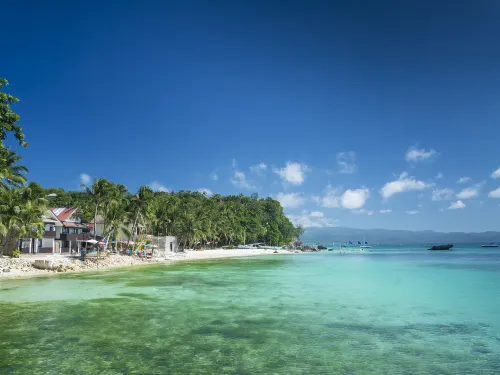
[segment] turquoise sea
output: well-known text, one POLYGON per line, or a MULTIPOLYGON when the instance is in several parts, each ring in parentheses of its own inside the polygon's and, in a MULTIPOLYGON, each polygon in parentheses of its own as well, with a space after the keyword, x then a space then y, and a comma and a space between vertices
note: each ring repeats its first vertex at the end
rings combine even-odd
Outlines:
POLYGON ((428 252, 424 246, 394 247, 378 245, 369 252, 341 254, 337 252, 269 256, 254 258, 178 264, 173 266, 153 266, 89 274, 69 274, 53 277, 0 282, 0 374, 267 374, 500 374, 500 249, 482 249, 478 247, 456 247, 452 252, 428 252))

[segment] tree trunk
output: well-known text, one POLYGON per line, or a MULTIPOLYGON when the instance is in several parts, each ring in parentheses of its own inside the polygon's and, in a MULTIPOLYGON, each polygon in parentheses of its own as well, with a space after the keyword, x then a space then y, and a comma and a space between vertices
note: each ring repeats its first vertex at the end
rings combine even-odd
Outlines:
MULTIPOLYGON (((132 229, 132 234, 131 232, 133 243, 134 241, 134 250, 135 248, 135 240, 136 230, 137 222, 139 214, 139 211, 138 211, 134 220, 134 223, 132 229)), ((130 241, 130 238, 128 238, 127 245, 127 251, 128 249, 130 241)))
POLYGON ((13 251, 17 249, 18 248, 19 238, 19 232, 15 230, 11 229, 10 229, 5 237, 5 241, 3 241, 2 246, 2 254, 7 256, 11 256, 13 251))
POLYGON ((96 238, 96 218, 98 210, 98 206, 100 205, 96 204, 95 211, 94 219, 94 223, 93 234, 95 240, 96 238))

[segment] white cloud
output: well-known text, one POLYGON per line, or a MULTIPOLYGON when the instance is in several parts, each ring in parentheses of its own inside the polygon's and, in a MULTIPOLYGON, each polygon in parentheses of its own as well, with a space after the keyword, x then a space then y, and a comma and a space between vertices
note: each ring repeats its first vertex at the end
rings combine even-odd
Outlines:
POLYGON ((85 173, 81 173, 80 176, 80 180, 81 184, 86 185, 86 186, 90 184, 91 183, 91 179, 90 175, 89 175, 85 173))
POLYGON ((452 202, 448 208, 448 209, 452 210, 453 209, 461 209, 466 207, 466 203, 465 205, 461 200, 459 200, 455 202, 452 202))
POLYGON ((476 184, 475 186, 469 187, 464 189, 457 194, 457 198, 462 199, 460 200, 470 199, 478 196, 480 191, 481 184, 476 184))
POLYGON ((168 192, 169 190, 164 185, 157 181, 154 181, 149 185, 152 190, 156 192, 168 192))
POLYGON ((250 171, 257 174, 261 174, 263 172, 267 170, 267 165, 264 163, 262 162, 256 165, 252 166, 249 167, 250 171))
POLYGON ((303 195, 302 193, 283 193, 281 192, 276 195, 276 199, 280 202, 283 208, 295 208, 299 207, 304 204, 306 200, 303 195))
POLYGON ((393 195, 409 191, 414 191, 423 190, 432 186, 432 183, 427 183, 423 181, 417 180, 413 177, 409 176, 407 172, 403 172, 397 180, 388 182, 380 189, 380 193, 384 199, 387 199, 393 195))
POLYGON ((445 188, 441 189, 437 189, 433 190, 432 195, 432 201, 453 200, 454 190, 448 188, 445 188))
POLYGON ((313 196, 311 197, 311 201, 315 202, 313 203, 321 204, 322 200, 323 199, 319 196, 313 196))
POLYGON ((218 175, 215 171, 213 172, 209 175, 209 178, 215 181, 217 181, 219 177, 218 176, 218 175))
POLYGON ((466 183, 472 180, 471 179, 471 178, 467 176, 462 176, 464 177, 460 177, 457 181, 458 184, 461 184, 466 183))
POLYGON ((305 165, 300 163, 294 162, 287 162, 285 167, 280 169, 274 169, 273 171, 280 176, 282 180, 291 184, 296 185, 301 185, 304 181, 306 177, 306 173, 310 169, 305 165))
POLYGON ((353 213, 361 214, 365 214, 369 216, 373 215, 374 211, 370 210, 362 209, 358 209, 360 210, 352 210, 353 213))
POLYGON ((291 214, 287 216, 290 220, 295 226, 300 225, 307 227, 331 227, 335 226, 338 221, 325 217, 323 213, 316 211, 312 212, 302 211, 302 213, 298 215, 291 214))
POLYGON ((339 173, 348 174, 356 173, 357 167, 355 163, 356 159, 356 155, 354 151, 349 151, 345 152, 339 152, 336 157, 338 168, 339 173))
POLYGON ((255 186, 248 181, 244 172, 239 171, 235 171, 234 174, 233 178, 231 179, 231 183, 238 188, 251 189, 255 188, 255 186))
POLYGON ((500 188, 496 188, 498 189, 493 190, 488 193, 488 196, 491 198, 500 198, 500 188))
POLYGON ((213 195, 213 193, 210 189, 206 188, 201 188, 197 190, 199 192, 204 194, 209 197, 213 195))
POLYGON ((386 209, 384 210, 383 210, 378 211, 382 214, 390 213, 393 211, 390 209, 386 209))
POLYGON ((363 207, 370 195, 369 189, 363 188, 361 189, 351 190, 349 189, 344 192, 341 198, 341 204, 343 208, 352 209, 359 209, 363 207))
POLYGON ((416 162, 421 161, 428 160, 437 155, 437 152, 433 149, 425 150, 427 149, 419 149, 414 146, 409 148, 406 154, 406 160, 410 162, 416 162))
MULTIPOLYGON (((321 198, 320 199, 320 205, 326 208, 339 208, 340 206, 341 189, 332 187, 331 185, 327 185, 325 195, 321 198)), ((317 198, 315 197, 314 196, 313 200, 317 198)))
POLYGON ((256 187, 254 184, 247 180, 247 178, 244 172, 238 170, 237 167, 237 161, 234 157, 231 164, 234 172, 232 179, 231 177, 231 183, 236 187, 246 189, 255 189, 256 187))
POLYGON ((491 177, 495 179, 498 178, 500 178, 500 168, 498 168, 498 169, 492 172, 491 177))
POLYGON ((435 177, 436 180, 441 179, 444 177, 443 173, 439 172, 435 177))
POLYGON ((340 188, 328 185, 325 190, 325 195, 322 197, 314 197, 310 199, 326 208, 342 208, 354 210, 362 208, 370 196, 370 191, 365 188, 355 189, 353 190, 349 189, 344 191, 340 188))
POLYGON ((407 213, 405 214, 414 215, 419 214, 419 211, 417 210, 409 210, 405 212, 407 213))

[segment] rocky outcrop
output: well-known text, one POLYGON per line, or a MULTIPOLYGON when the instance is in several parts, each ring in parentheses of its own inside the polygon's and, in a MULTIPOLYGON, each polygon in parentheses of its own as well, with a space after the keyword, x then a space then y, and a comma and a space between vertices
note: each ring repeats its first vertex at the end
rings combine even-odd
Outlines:
POLYGON ((35 270, 32 264, 30 260, 14 258, 7 257, 0 257, 0 271, 3 273, 9 273, 14 270, 22 272, 27 272, 35 270))

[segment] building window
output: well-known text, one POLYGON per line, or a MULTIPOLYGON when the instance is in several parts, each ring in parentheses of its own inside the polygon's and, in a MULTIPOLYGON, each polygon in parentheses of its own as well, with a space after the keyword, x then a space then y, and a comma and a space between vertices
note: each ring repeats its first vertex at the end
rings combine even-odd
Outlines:
POLYGON ((62 233, 65 234, 69 234, 69 228, 65 227, 62 228, 62 233))

